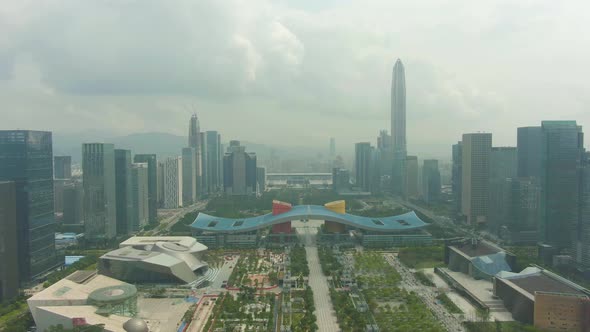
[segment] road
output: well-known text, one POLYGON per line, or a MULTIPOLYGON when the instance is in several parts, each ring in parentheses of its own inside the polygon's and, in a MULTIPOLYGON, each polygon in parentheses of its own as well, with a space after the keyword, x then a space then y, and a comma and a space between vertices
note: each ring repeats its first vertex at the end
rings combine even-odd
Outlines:
POLYGON ((314 303, 316 308, 315 313, 317 320, 317 324, 320 332, 331 332, 340 330, 329 294, 329 288, 326 276, 323 274, 319 260, 318 250, 315 242, 316 238, 317 228, 311 228, 308 227, 298 230, 301 239, 305 246, 307 260, 310 272, 309 277, 309 285, 313 292, 314 303))
POLYGON ((200 201, 192 205, 178 209, 174 210, 174 214, 160 221, 159 226, 153 230, 146 232, 146 236, 153 236, 160 235, 168 233, 171 228, 186 214, 197 210, 201 210, 205 208, 209 200, 203 200, 205 201, 200 201), (163 228, 162 225, 166 225, 163 228))
POLYGON ((385 258, 399 273, 402 278, 402 287, 410 291, 414 291, 419 296, 441 324, 450 332, 461 332, 465 331, 461 323, 461 319, 451 313, 441 304, 439 304, 436 298, 437 294, 437 289, 433 287, 424 286, 417 280, 409 269, 399 262, 399 260, 391 254, 386 254, 385 258))

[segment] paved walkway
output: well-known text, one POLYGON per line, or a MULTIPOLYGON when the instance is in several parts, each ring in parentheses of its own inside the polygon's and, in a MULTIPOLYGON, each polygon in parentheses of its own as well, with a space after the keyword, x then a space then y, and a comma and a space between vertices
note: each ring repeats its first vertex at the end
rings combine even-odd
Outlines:
POLYGON ((307 259, 310 272, 309 277, 309 285, 313 291, 314 304, 316 309, 315 314, 317 318, 317 324, 320 332, 331 332, 340 331, 330 297, 328 283, 326 277, 323 275, 319 261, 318 249, 315 245, 315 232, 317 232, 317 228, 305 228, 302 232, 303 237, 302 241, 305 245, 307 259))

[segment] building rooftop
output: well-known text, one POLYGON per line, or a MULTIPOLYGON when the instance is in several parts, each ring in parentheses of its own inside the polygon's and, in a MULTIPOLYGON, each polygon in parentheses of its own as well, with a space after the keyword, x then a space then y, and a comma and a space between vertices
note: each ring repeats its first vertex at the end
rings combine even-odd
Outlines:
POLYGON ((525 294, 531 298, 534 298, 535 292, 543 292, 560 293, 578 295, 586 295, 590 294, 588 290, 560 276, 549 271, 534 267, 529 267, 518 273, 502 272, 497 275, 497 278, 504 280, 509 284, 512 284, 522 291, 527 293, 525 294))
POLYGON ((466 242, 465 244, 461 244, 452 246, 454 248, 458 251, 469 257, 485 256, 498 253, 503 251, 502 249, 484 241, 478 241, 473 244, 470 242, 466 242))

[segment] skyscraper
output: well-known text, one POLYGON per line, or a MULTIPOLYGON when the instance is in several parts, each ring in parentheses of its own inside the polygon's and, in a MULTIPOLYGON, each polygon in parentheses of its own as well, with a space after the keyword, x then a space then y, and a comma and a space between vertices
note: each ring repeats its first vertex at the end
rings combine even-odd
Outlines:
POLYGON ((262 194, 266 189, 266 168, 264 167, 257 167, 257 174, 256 176, 258 188, 257 190, 258 194, 262 194))
POLYGON ((183 205, 182 196, 183 188, 182 177, 182 157, 172 157, 166 159, 163 163, 163 168, 162 172, 163 180, 163 207, 167 209, 174 209, 183 205))
POLYGON ((521 127, 517 129, 517 155, 518 153, 517 162, 517 176, 523 178, 533 177, 539 181, 541 177, 542 141, 542 127, 521 127))
POLYGON ((336 146, 335 139, 336 138, 332 137, 330 139, 330 148, 329 153, 330 151, 330 157, 333 158, 335 157, 336 153, 336 146))
POLYGON ((418 160, 417 156, 407 156, 406 166, 406 170, 407 196, 412 198, 416 198, 419 194, 418 185, 418 168, 419 170, 418 160))
POLYGON ((462 142, 460 141, 452 146, 452 189, 453 197, 455 204, 455 208, 457 212, 461 212, 462 196, 462 142))
POLYGON ((407 156, 406 137, 406 98, 405 71, 404 67, 400 59, 397 59, 393 69, 392 77, 391 98, 391 130, 393 154, 393 173, 392 177, 393 193, 406 197, 406 160, 407 156))
POLYGON ((245 146, 240 146, 240 141, 231 141, 228 150, 223 159, 224 171, 224 192, 230 195, 251 195, 256 194, 257 182, 256 176, 257 171, 256 162, 256 154, 252 153, 245 153, 245 146))
POLYGON ((130 209, 128 214, 129 218, 129 233, 135 233, 139 231, 148 223, 149 215, 149 202, 148 198, 149 194, 148 175, 148 169, 149 167, 147 163, 134 163, 131 165, 130 176, 130 184, 131 200, 130 209))
POLYGON ((28 281, 45 272, 59 265, 55 249, 54 233, 56 224, 54 214, 52 136, 51 132, 19 130, 0 131, 0 181, 13 181, 15 187, 16 207, 17 245, 19 277, 21 281, 28 281))
POLYGON ((220 136, 217 131, 208 131, 201 134, 202 167, 202 174, 203 184, 205 187, 205 192, 209 194, 217 193, 222 189, 223 185, 222 179, 223 175, 222 164, 222 149, 220 136))
POLYGON ((134 163, 147 163, 148 170, 148 206, 149 216, 148 218, 150 223, 157 223, 158 194, 157 167, 157 160, 155 154, 138 154, 134 156, 134 163))
POLYGON ((198 195, 197 192, 197 154, 195 148, 192 147, 182 148, 182 164, 183 172, 182 170, 183 192, 183 203, 187 206, 194 203, 196 200, 198 195))
POLYGON ((116 197, 116 213, 117 235, 127 235, 131 233, 130 217, 131 203, 131 150, 115 149, 115 175, 116 197))
POLYGON ((371 189, 372 179, 371 169, 372 159, 372 148, 369 142, 365 142, 355 143, 355 170, 356 186, 362 190, 366 192, 370 192, 372 188, 371 189))
POLYGON ((471 133, 462 135, 462 214, 467 218, 467 222, 471 224, 478 223, 486 223, 488 217, 490 160, 492 141, 492 134, 488 133, 471 133))
POLYGON ((84 214, 84 227, 85 239, 92 242, 96 241, 112 239, 116 237, 117 228, 116 217, 116 196, 115 173, 115 158, 114 145, 105 143, 84 143, 82 146, 82 168, 83 174, 84 202, 83 210, 84 214))
POLYGON ((581 127, 577 125, 575 121, 542 121, 542 130, 541 202, 540 229, 541 241, 559 248, 571 248, 574 242, 579 213, 580 191, 580 172, 583 153, 583 135, 581 127))
POLYGON ((490 160, 490 180, 503 180, 507 178, 517 178, 518 158, 517 147, 492 147, 491 151, 490 160))
POLYGON ((54 156, 54 178, 57 179, 67 179, 71 178, 71 156, 54 156))
POLYGON ((574 244, 574 260, 584 271, 590 269, 590 152, 586 152, 583 156, 582 161, 580 179, 580 199, 579 203, 580 207, 577 224, 575 228, 575 236, 573 240, 574 244))
POLYGON ((196 113, 191 116, 189 127, 188 143, 188 147, 194 148, 195 154, 195 172, 196 176, 195 181, 196 195, 198 196, 203 194, 202 185, 201 181, 203 175, 202 166, 202 144, 201 139, 200 124, 196 113))
POLYGON ((441 189, 441 179, 440 172, 438 164, 438 160, 432 159, 424 160, 422 170, 422 181, 423 187, 422 194, 424 201, 429 203, 438 201, 440 197, 441 189))
POLYGON ((0 303, 10 300, 18 295, 19 283, 19 267, 18 254, 16 204, 16 188, 14 182, 4 181, 0 181, 0 303))
POLYGON ((82 223, 83 217, 83 201, 82 184, 79 182, 72 182, 64 187, 63 195, 64 197, 63 220, 63 224, 72 225, 78 225, 82 223))

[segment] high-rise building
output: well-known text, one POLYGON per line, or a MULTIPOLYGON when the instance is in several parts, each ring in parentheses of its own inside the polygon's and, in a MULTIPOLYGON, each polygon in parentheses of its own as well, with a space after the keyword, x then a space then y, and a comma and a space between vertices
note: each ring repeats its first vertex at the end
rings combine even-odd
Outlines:
POLYGON ((521 232, 524 231, 530 232, 537 231, 540 208, 540 203, 541 189, 538 181, 532 177, 528 177, 526 178, 518 178, 512 180, 512 189, 513 189, 511 197, 512 202, 512 206, 511 210, 512 216, 509 220, 509 224, 508 225, 512 230, 521 232))
POLYGON ((371 172, 373 149, 368 142, 355 143, 355 172, 356 186, 362 190, 366 192, 370 192, 372 184, 372 176, 371 172))
POLYGON ((148 169, 148 206, 149 216, 148 218, 150 223, 157 223, 158 221, 157 217, 158 199, 158 173, 157 160, 155 154, 138 154, 134 156, 134 163, 147 163, 148 169))
POLYGON ((64 198, 63 217, 63 224, 70 225, 78 225, 82 224, 83 218, 83 195, 82 184, 79 182, 72 182, 67 185, 64 188, 63 194, 64 198))
POLYGON ((163 207, 167 209, 174 209, 183 205, 182 196, 183 189, 182 176, 182 157, 172 157, 166 159, 163 163, 163 168, 162 172, 163 180, 163 207))
POLYGON ((440 172, 438 164, 438 160, 432 159, 424 160, 422 170, 422 182, 423 186, 422 195, 424 201, 429 203, 438 201, 440 199, 441 187, 441 179, 440 172))
POLYGON ((521 127, 517 129, 517 176, 523 178, 528 177, 532 177, 540 180, 542 173, 542 131, 541 127, 521 127))
POLYGON ((471 224, 480 223, 486 223, 488 218, 489 190, 490 158, 492 143, 492 133, 471 133, 462 135, 462 214, 467 217, 467 222, 471 224))
POLYGON ((67 179, 71 178, 71 156, 54 156, 54 178, 57 179, 67 179))
POLYGON ((163 208, 164 204, 164 161, 158 161, 157 164, 157 198, 158 206, 159 208, 163 208))
POLYGON ((418 171, 419 167, 418 160, 417 156, 407 156, 406 166, 406 170, 407 196, 411 198, 415 198, 419 196, 418 181, 418 171))
POLYGON ((256 154, 252 153, 245 153, 245 146, 240 146, 240 142, 235 140, 230 142, 230 146, 228 147, 228 151, 225 155, 223 160, 224 168, 224 190, 227 194, 234 195, 247 195, 256 194, 257 182, 256 175, 257 171, 256 160, 256 154))
POLYGON ((503 180, 507 178, 517 178, 517 172, 518 164, 517 160, 518 158, 517 147, 492 147, 491 151, 490 160, 490 179, 493 180, 500 179, 498 180, 503 180))
POLYGON ((131 204, 131 150, 115 149, 115 175, 116 197, 116 215, 117 235, 126 235, 131 234, 130 216, 131 204))
POLYGON ((54 192, 54 212, 57 213, 61 213, 63 212, 64 202, 64 198, 63 194, 65 186, 69 184, 71 181, 67 179, 55 179, 53 180, 54 192))
POLYGON ((579 198, 581 160, 583 155, 583 135, 581 127, 577 125, 575 121, 542 121, 542 142, 541 195, 540 236, 544 243, 560 248, 571 248, 574 241, 575 228, 578 221, 580 196, 579 198))
POLYGON ((266 189, 266 168, 264 167, 257 167, 257 174, 256 176, 258 188, 257 190, 258 194, 262 194, 266 189))
POLYGON ((189 127, 188 146, 194 149, 195 153, 195 161, 196 159, 195 168, 195 175, 196 173, 195 185, 197 192, 197 197, 205 193, 201 190, 205 187, 201 184, 203 175, 202 168, 202 147, 200 125, 198 118, 196 113, 191 116, 189 127))
POLYGON ((348 170, 341 168, 333 168, 332 177, 333 191, 337 193, 343 192, 350 191, 351 187, 350 180, 350 173, 348 170))
POLYGON ((488 224, 488 229, 493 233, 498 233, 502 227, 507 224, 512 216, 513 205, 514 183, 513 179, 517 177, 517 147, 492 147, 490 157, 489 203, 488 224))
POLYGON ((0 181, 0 304, 14 298, 18 295, 19 283, 19 279, 18 242, 16 206, 16 188, 14 182, 4 181, 0 181))
POLYGON ((57 258, 54 239, 55 227, 53 187, 53 171, 52 138, 51 132, 20 130, 1 130, 0 135, 0 181, 11 181, 15 182, 16 201, 17 246, 19 277, 21 281, 28 281, 54 268, 60 264, 57 258))
POLYGON ((405 69, 400 59, 397 59, 393 69, 392 77, 391 98, 391 131, 393 155, 393 173, 392 177, 393 193, 406 197, 406 174, 405 165, 407 156, 406 137, 406 97, 405 74, 405 69))
POLYGON ((115 168, 115 158, 114 145, 106 143, 84 143, 82 146, 82 163, 84 198, 83 210, 84 214, 84 227, 85 239, 91 242, 106 240, 115 238, 117 234, 115 168))
POLYGON ((147 163, 132 163, 130 173, 131 182, 130 180, 131 202, 128 217, 129 217, 130 233, 136 233, 142 229, 148 223, 149 217, 149 183, 148 179, 149 167, 147 163))
POLYGON ((198 195, 197 190, 197 154, 195 148, 188 147, 182 149, 182 164, 183 172, 182 170, 183 192, 183 203, 187 206, 194 203, 196 200, 198 195))
POLYGON ((462 196, 462 143, 460 140, 458 143, 453 145, 452 148, 452 187, 453 199, 455 204, 455 208, 457 212, 461 212, 462 196))
POLYGON ((377 146, 375 150, 375 157, 376 161, 375 166, 377 170, 375 176, 378 177, 377 182, 378 183, 377 187, 382 191, 391 192, 392 186, 391 177, 392 179, 393 165, 393 160, 392 139, 386 130, 381 130, 377 139, 377 146))
POLYGON ((203 185, 205 186, 204 191, 209 194, 219 193, 223 186, 222 153, 222 149, 220 136, 217 131, 208 131, 201 134, 201 139, 202 173, 203 185))
POLYGON ((580 191, 579 205, 580 207, 573 240, 574 244, 574 260, 581 269, 586 271, 590 269, 590 152, 586 152, 583 156, 581 165, 580 184, 579 193, 580 191))

